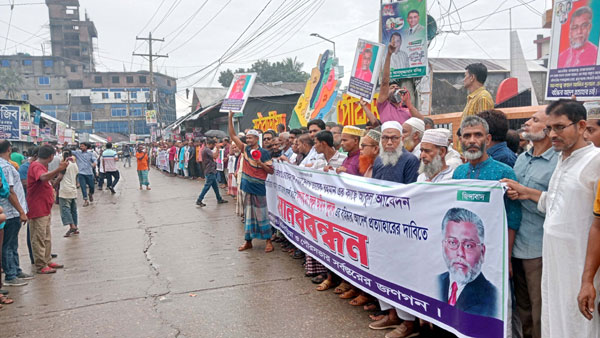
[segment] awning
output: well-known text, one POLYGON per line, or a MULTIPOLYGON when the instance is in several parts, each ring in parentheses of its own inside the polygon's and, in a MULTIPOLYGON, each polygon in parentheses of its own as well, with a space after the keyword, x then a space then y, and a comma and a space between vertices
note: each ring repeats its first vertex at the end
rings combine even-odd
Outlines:
POLYGON ((45 119, 55 123, 55 124, 59 124, 62 125, 67 126, 67 124, 49 115, 42 112, 41 113, 41 117, 45 119))

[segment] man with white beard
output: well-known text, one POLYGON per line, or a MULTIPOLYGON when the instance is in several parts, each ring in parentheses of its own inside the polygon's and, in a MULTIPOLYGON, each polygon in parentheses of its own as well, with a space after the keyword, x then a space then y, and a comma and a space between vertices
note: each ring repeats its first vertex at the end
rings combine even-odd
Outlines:
MULTIPOLYGON (((388 121, 382 124, 382 131, 380 143, 380 152, 373 165, 373 178, 406 184, 415 182, 418 176, 419 160, 412 154, 406 150, 403 146, 402 125, 396 121, 388 121)), ((413 337, 418 331, 415 325, 415 317, 407 312, 396 309, 384 302, 380 301, 382 311, 389 310, 387 315, 369 325, 370 329, 379 330, 394 328, 396 329, 388 333, 384 336, 387 338, 392 338, 413 337)))
POLYGON ((496 287, 487 280, 481 271, 482 265, 485 260, 486 247, 484 239, 485 230, 483 222, 479 216, 471 211, 463 208, 451 208, 446 214, 442 222, 442 232, 444 236, 442 243, 443 255, 448 271, 438 276, 438 299, 464 312, 484 316, 495 317, 498 312, 498 293, 496 287))
POLYGON ((373 178, 407 184, 415 182, 418 176, 419 160, 403 147, 402 127, 400 123, 396 121, 387 121, 382 126, 382 134, 380 144, 380 153, 373 165, 373 178))
POLYGON ((454 168, 450 167, 446 164, 445 157, 447 153, 448 140, 445 132, 437 129, 429 129, 424 132, 420 145, 421 152, 420 157, 422 164, 420 170, 420 174, 417 179, 417 182, 439 182, 452 179, 454 168))

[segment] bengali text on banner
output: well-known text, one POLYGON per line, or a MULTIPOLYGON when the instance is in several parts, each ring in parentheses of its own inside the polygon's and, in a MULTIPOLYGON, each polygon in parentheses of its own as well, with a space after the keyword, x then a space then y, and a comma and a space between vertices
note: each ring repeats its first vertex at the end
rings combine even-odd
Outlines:
POLYGON ((323 264, 333 272, 362 290, 386 302, 446 329, 462 337, 505 337, 505 327, 508 274, 507 265, 507 232, 502 185, 497 181, 459 180, 442 183, 418 183, 406 185, 344 174, 340 175, 275 162, 275 173, 266 180, 269 215, 272 224, 296 246, 323 264))

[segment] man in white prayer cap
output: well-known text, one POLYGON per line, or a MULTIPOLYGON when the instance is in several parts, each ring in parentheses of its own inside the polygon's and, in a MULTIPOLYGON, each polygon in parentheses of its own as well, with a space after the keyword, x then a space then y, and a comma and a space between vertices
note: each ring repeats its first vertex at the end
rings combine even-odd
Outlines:
POLYGON ((455 169, 459 166, 463 164, 463 161, 459 152, 454 149, 452 145, 452 135, 451 131, 445 128, 437 128, 437 130, 445 133, 447 137, 448 141, 447 154, 446 152, 445 160, 446 164, 453 169, 455 169))
POLYGON ((419 159, 421 150, 419 145, 423 136, 425 129, 425 125, 424 121, 416 117, 412 117, 406 120, 402 126, 403 129, 402 134, 404 138, 404 148, 410 152, 419 159))
POLYGON ((448 140, 447 135, 444 131, 437 129, 429 129, 424 132, 420 145, 421 152, 420 157, 422 164, 417 182, 439 182, 452 179, 454 168, 449 167, 446 163, 445 159, 448 149, 448 140))

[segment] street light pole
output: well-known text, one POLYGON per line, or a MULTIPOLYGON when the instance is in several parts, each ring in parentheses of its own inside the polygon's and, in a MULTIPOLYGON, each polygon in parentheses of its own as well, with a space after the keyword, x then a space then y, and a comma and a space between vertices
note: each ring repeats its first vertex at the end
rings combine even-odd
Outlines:
POLYGON ((336 54, 335 42, 331 40, 324 37, 317 33, 311 33, 310 36, 313 36, 329 42, 333 44, 333 56, 335 60, 336 54))

